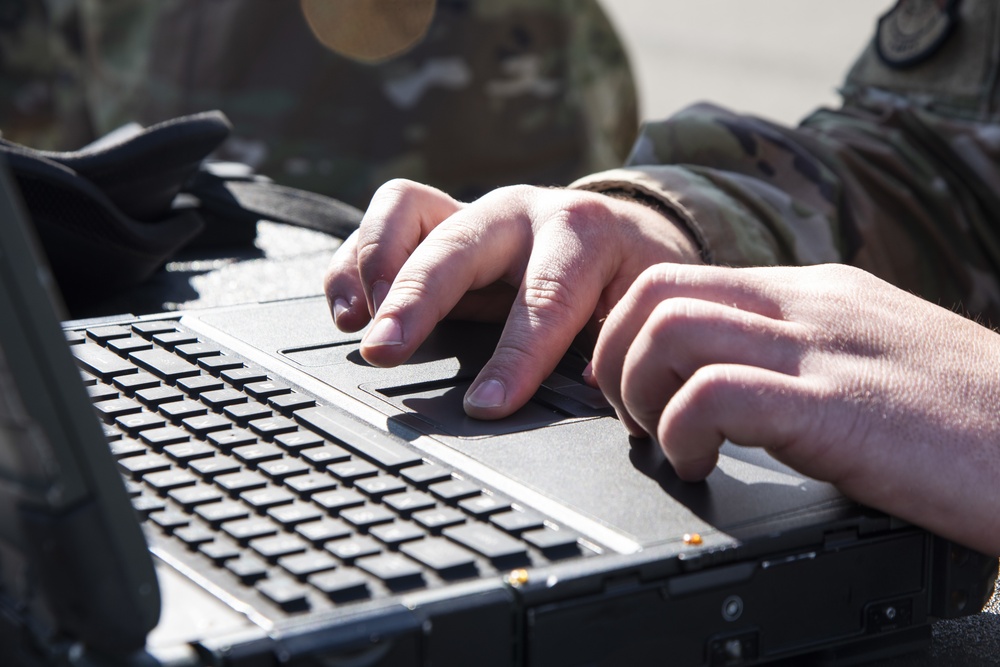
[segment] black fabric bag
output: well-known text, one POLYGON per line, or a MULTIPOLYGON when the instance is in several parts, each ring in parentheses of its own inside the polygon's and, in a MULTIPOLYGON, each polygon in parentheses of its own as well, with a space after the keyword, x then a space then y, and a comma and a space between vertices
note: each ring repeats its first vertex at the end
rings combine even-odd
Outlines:
POLYGON ((126 289, 144 281, 182 248, 195 244, 206 246, 232 246, 252 244, 258 219, 295 224, 344 238, 357 228, 363 214, 358 209, 326 196, 280 186, 242 166, 212 163, 206 159, 226 138, 232 128, 223 113, 214 111, 174 119, 146 128, 134 128, 107 136, 81 151, 69 152, 39 151, 0 139, 0 151, 15 179, 66 303, 91 300, 126 289))

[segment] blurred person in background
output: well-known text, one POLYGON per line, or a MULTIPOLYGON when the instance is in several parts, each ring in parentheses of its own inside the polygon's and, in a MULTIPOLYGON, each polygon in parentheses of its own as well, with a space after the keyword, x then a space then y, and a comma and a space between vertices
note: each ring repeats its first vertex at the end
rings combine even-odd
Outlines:
POLYGON ((0 9, 0 130, 6 139, 39 149, 72 150, 130 121, 148 125, 174 117, 211 109, 224 110, 235 130, 217 157, 242 162, 286 185, 323 193, 363 208, 379 184, 401 176, 433 184, 459 198, 472 198, 501 185, 516 183, 557 184, 622 163, 637 130, 637 100, 632 75, 623 46, 596 0, 287 0, 178 0, 171 2, 84 0, 7 0, 0 9))

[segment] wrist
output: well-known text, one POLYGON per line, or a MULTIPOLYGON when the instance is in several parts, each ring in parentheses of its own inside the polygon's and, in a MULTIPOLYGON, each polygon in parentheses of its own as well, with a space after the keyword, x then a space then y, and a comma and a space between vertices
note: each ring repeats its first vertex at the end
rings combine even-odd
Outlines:
POLYGON ((657 197, 637 190, 619 188, 598 191, 596 192, 614 199, 636 203, 654 211, 665 219, 665 224, 669 224, 681 234, 679 241, 680 245, 688 250, 692 263, 699 262, 709 264, 710 253, 697 231, 675 210, 664 201, 657 197))

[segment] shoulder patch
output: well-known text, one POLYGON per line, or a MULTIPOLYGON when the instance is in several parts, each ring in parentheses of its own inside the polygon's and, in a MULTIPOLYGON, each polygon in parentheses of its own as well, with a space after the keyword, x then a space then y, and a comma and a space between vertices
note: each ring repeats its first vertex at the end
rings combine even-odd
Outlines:
POLYGON ((957 11, 960 0, 898 0, 894 7, 879 19, 875 42, 876 51, 880 59, 890 67, 901 69, 918 64, 932 55, 943 45, 953 32, 957 19, 957 11))

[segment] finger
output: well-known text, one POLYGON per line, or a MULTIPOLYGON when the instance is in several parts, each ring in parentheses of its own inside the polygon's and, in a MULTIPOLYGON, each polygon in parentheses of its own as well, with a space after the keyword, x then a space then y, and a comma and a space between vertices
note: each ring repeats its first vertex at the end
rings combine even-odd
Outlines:
POLYGON ((670 298, 658 304, 628 347, 626 355, 615 367, 622 367, 620 387, 609 386, 606 396, 613 405, 646 433, 655 433, 665 406, 682 385, 701 368, 721 364, 734 364, 767 369, 789 375, 797 375, 802 352, 801 336, 805 330, 798 325, 712 302, 686 298, 670 298))
POLYGON ((611 253, 578 237, 579 230, 559 223, 537 226, 534 251, 529 258, 521 284, 495 351, 470 388, 465 399, 465 410, 471 416, 483 419, 494 419, 506 416, 525 404, 558 363, 592 315, 602 292, 609 280, 611 253))
MULTIPOLYGON (((432 230, 412 252, 398 271, 380 306, 371 328, 362 342, 361 353, 371 364, 391 366, 404 362, 427 336, 436 324, 462 302, 466 311, 475 309, 484 320, 484 293, 465 295, 486 288, 495 291, 494 284, 504 276, 509 280, 521 271, 532 246, 531 224, 517 206, 498 207, 488 204, 461 209, 432 230)), ((502 301, 505 315, 509 298, 502 301)))
POLYGON ((366 325, 370 319, 363 286, 357 268, 357 230, 345 240, 333 255, 324 278, 324 290, 331 313, 337 327, 346 332, 358 331, 366 325))
POLYGON ((382 185, 373 197, 359 228, 356 251, 357 267, 370 315, 374 316, 399 270, 430 231, 453 214, 462 208, 462 204, 439 190, 419 183, 398 179, 382 185))
POLYGON ((781 319, 781 309, 765 284, 747 270, 710 266, 670 264, 658 264, 643 272, 611 311, 600 332, 593 356, 594 374, 601 389, 616 408, 626 427, 636 436, 642 433, 637 424, 629 418, 620 397, 623 363, 629 348, 654 309, 663 301, 677 297, 686 297, 719 303, 774 319, 781 319))
POLYGON ((825 456, 822 437, 812 437, 820 432, 825 401, 829 398, 824 384, 764 369, 734 365, 716 365, 700 369, 675 395, 664 412, 657 429, 658 441, 681 479, 697 482, 707 476, 717 463, 719 446, 727 439, 738 445, 767 448, 778 459, 805 474, 834 482, 846 474, 852 458, 852 452, 840 452, 833 456, 825 456))

